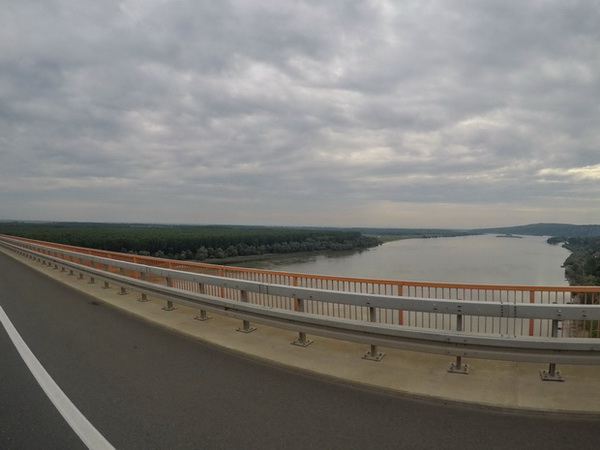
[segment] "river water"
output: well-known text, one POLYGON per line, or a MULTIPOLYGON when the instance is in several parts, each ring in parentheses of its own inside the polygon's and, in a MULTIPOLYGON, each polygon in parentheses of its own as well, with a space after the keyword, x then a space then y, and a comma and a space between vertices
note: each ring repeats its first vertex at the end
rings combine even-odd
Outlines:
POLYGON ((471 283, 563 286, 568 284, 564 277, 564 270, 561 266, 570 253, 562 247, 547 244, 546 237, 525 236, 510 238, 491 235, 422 239, 410 239, 388 242, 378 247, 360 252, 350 252, 302 256, 283 256, 243 265, 249 267, 290 272, 353 277, 416 281, 471 283))

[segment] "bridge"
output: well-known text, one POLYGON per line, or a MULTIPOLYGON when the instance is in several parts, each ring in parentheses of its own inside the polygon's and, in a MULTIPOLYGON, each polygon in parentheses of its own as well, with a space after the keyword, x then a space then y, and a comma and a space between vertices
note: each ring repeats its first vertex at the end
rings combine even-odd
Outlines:
POLYGON ((524 410, 597 414, 598 344, 597 336, 598 310, 592 303, 599 291, 598 287, 489 286, 352 279, 261 271, 147 258, 3 237, 2 244, 13 257, 107 303, 207 341, 214 341, 225 347, 307 371, 424 398, 435 397, 458 403, 475 403, 481 406, 524 410))

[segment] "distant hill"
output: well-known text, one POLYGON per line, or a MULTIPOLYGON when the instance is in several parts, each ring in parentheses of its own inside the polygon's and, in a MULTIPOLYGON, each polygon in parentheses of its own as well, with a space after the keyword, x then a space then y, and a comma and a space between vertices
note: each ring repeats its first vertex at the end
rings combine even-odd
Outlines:
POLYGON ((593 237, 600 236, 600 225, 582 225, 551 223, 540 223, 517 226, 471 229, 447 229, 425 228, 351 228, 353 230, 372 235, 380 235, 410 237, 416 238, 421 237, 446 237, 485 234, 505 234, 558 237, 568 238, 571 237, 593 237))
POLYGON ((543 236, 578 237, 589 237, 600 236, 600 225, 578 225, 568 224, 545 223, 532 224, 519 226, 492 228, 487 228, 470 230, 475 233, 486 233, 513 234, 543 236))

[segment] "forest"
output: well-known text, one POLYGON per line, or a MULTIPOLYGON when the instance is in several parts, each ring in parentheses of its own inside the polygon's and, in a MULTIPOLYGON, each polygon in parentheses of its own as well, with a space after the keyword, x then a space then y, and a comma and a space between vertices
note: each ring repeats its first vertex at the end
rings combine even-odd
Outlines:
POLYGON ((564 264, 565 270, 565 276, 571 285, 576 285, 583 286, 588 285, 595 286, 600 285, 600 235, 593 237, 574 237, 566 238, 556 237, 548 239, 548 242, 556 244, 562 242, 564 247, 572 252, 566 260, 564 264))
POLYGON ((380 245, 381 241, 375 237, 364 234, 358 231, 328 228, 304 228, 216 225, 115 224, 100 223, 34 222, 2 222, 0 226, 0 234, 10 235, 75 246, 175 259, 200 261, 276 253, 323 251, 356 250, 364 249, 380 245))

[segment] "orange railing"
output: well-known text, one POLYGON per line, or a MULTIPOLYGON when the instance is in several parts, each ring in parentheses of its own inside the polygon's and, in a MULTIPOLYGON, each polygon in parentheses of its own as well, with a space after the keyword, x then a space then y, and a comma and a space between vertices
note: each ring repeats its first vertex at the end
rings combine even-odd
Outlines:
MULTIPOLYGON (((509 304, 528 303, 561 304, 573 303, 590 304, 599 298, 600 286, 562 286, 498 285, 422 282, 329 276, 244 268, 175 260, 85 248, 6 236, 19 241, 23 244, 41 245, 55 249, 45 251, 53 257, 66 258, 60 251, 62 250, 145 265, 263 283, 348 292, 424 298, 503 302, 509 304)), ((552 336, 552 321, 541 319, 512 319, 471 316, 464 316, 461 329, 468 332, 513 336, 552 336)), ((446 330, 457 329, 456 316, 443 314, 378 309, 377 321, 383 323, 446 330)), ((370 321, 368 308, 316 301, 304 301, 303 310, 308 313, 370 321)), ((600 324, 596 321, 564 321, 559 332, 560 337, 600 337, 600 324)), ((239 291, 215 286, 202 286, 183 280, 171 280, 174 287, 196 292, 203 288, 205 294, 239 300, 239 291)), ((288 297, 251 293, 248 298, 249 302, 280 309, 297 310, 297 301, 288 297)), ((167 285, 167 281, 164 277, 154 276, 146 281, 167 285)), ((83 258, 70 257, 71 261, 86 265, 95 264, 83 258)), ((124 272, 127 277, 141 278, 141 272, 131 270, 124 272)), ((105 266, 97 268, 117 273, 121 270, 116 267, 105 266)))

